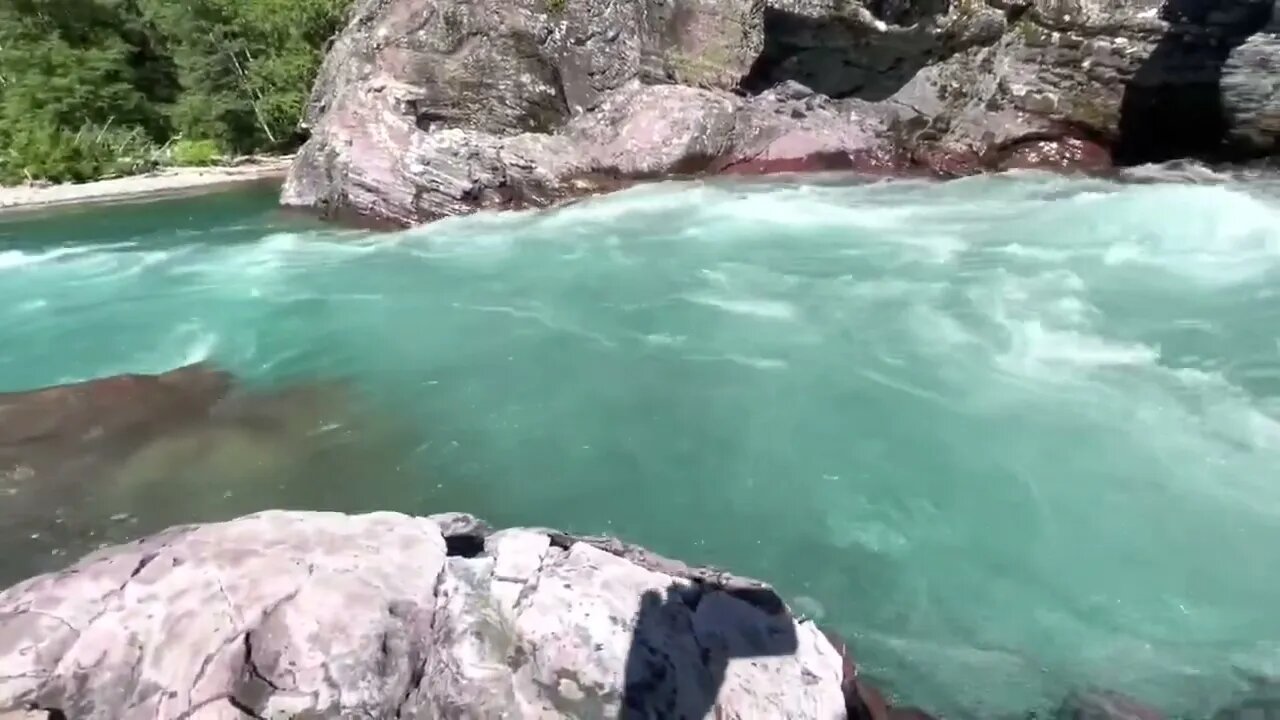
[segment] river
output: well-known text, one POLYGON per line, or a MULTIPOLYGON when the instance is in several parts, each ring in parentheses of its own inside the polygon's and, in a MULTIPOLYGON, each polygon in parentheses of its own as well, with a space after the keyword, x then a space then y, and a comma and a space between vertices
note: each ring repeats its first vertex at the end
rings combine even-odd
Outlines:
POLYGON ((0 510, 0 535, 24 572, 59 566, 94 543, 270 507, 475 513, 498 525, 525 524, 617 535, 691 562, 708 562, 772 581, 796 607, 850 636, 866 672, 911 702, 957 717, 995 717, 1053 705, 1070 688, 1093 684, 1131 693, 1169 711, 1203 715, 1241 687, 1243 674, 1280 672, 1280 577, 1272 554, 1280 544, 1280 187, 1271 181, 1126 183, 1016 173, 939 183, 794 180, 655 184, 549 211, 478 215, 393 234, 341 229, 281 213, 261 189, 0 221, 0 392, 130 372, 156 372, 207 359, 254 388, 333 382, 350 389, 326 429, 340 439, 304 471, 277 472, 270 447, 241 437, 225 457, 118 488, 84 487, 22 517, 0 510))

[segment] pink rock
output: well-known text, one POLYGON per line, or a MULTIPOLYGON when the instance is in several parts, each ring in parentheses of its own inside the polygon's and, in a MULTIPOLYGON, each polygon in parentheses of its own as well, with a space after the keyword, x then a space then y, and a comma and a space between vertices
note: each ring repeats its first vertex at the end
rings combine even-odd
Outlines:
POLYGON ((1002 152, 996 166, 999 170, 1022 169, 1033 169, 1093 172, 1112 168, 1111 152, 1099 144, 1075 136, 1049 139, 1038 139, 1020 143, 1002 152))

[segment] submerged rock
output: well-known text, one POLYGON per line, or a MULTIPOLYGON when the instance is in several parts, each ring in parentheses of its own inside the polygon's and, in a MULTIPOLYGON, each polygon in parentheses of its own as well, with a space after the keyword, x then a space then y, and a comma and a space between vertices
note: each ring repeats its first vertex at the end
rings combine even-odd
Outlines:
POLYGON ((918 708, 912 707, 895 707, 890 709, 888 716, 889 720, 939 720, 932 715, 918 708))
POLYGON ((231 375, 203 363, 198 363, 156 375, 127 374, 34 390, 0 394, 0 444, 7 448, 23 444, 76 442, 107 437, 174 423, 206 413, 211 406, 228 393, 232 385, 231 375))
POLYGON ((173 478, 211 463, 223 471, 232 470, 224 460, 248 468, 279 454, 280 446, 298 442, 348 417, 350 397, 344 385, 315 383, 275 390, 238 390, 231 375, 204 362, 155 375, 127 374, 29 391, 0 394, 0 489, 13 496, 37 492, 58 492, 61 486, 83 487, 101 482, 131 484, 150 478, 173 478))
POLYGON ((1230 704, 1215 711, 1210 720, 1252 720, 1259 719, 1266 720, 1280 713, 1280 678, 1246 672, 1236 668, 1244 681, 1241 696, 1230 704))
POLYGON ((153 537, 90 555, 66 571, 32 578, 0 594, 0 712, 37 708, 76 719, 292 717, 706 717, 844 718, 840 653, 811 622, 796 620, 768 586, 709 569, 692 568, 612 540, 520 529, 492 533, 465 515, 416 518, 391 513, 351 516, 327 513, 267 512, 224 523, 174 528, 153 537))
POLYGON ((1120 693, 1108 690, 1095 690, 1074 693, 1068 697, 1058 709, 1054 716, 1055 720, 1165 720, 1165 715, 1133 698, 1120 693))
POLYGON ((277 389, 238 388, 231 375, 204 362, 155 375, 121 375, 60 386, 0 395, 0 543, 7 551, 0 559, 0 579, 13 579, 43 568, 45 562, 68 551, 81 552, 109 538, 122 538, 147 529, 133 523, 139 507, 173 507, 177 516, 216 514, 212 507, 225 505, 227 497, 247 489, 259 503, 277 490, 305 479, 312 488, 324 469, 351 472, 351 466, 372 467, 366 456, 378 448, 363 448, 365 418, 356 416, 350 390, 342 383, 305 383, 277 389))
POLYGON ((1139 163, 1187 156, 1234 159, 1273 153, 1280 137, 1275 74, 1280 48, 1272 0, 964 0, 929 2, 869 0, 562 0, 484 0, 460 5, 442 0, 363 0, 326 58, 306 116, 312 136, 296 157, 281 198, 286 205, 408 224, 481 209, 538 206, 632 181, 672 175, 840 170, 881 173, 927 171, 945 176, 1026 167, 1092 171, 1120 162, 1139 163))
POLYGON ((100 468, 128 455, 148 438, 206 417, 214 405, 231 391, 233 382, 230 375, 201 362, 157 375, 122 375, 29 391, 0 394, 0 488, 21 491, 101 472, 100 468))

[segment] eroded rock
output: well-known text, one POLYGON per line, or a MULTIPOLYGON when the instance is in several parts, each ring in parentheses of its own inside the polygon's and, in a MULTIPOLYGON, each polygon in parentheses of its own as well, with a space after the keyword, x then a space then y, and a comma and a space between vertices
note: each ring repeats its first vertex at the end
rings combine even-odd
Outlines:
POLYGON ((314 136, 299 154, 282 195, 284 204, 409 224, 480 209, 540 206, 636 180, 674 175, 839 170, 880 173, 927 171, 944 177, 1015 168, 1084 170, 1188 156, 1211 160, 1255 157, 1275 152, 1280 131, 1276 75, 1280 54, 1273 0, 952 0, 943 3, 876 0, 677 0, 453 3, 436 0, 365 0, 327 58, 307 117, 314 136))
POLYGON ((1159 12, 1161 1, 963 0, 933 3, 861 2, 854 0, 699 0, 612 2, 520 0, 514 4, 486 0, 463 7, 437 0, 370 0, 362 3, 326 60, 307 117, 313 136, 300 153, 283 192, 284 204, 409 224, 480 209, 539 206, 653 177, 726 172, 752 174, 835 169, 877 173, 926 171, 945 176, 1020 167, 1094 171, 1109 166, 1114 152, 1124 161, 1146 161, 1184 152, 1209 156, 1227 147, 1243 155, 1270 152, 1274 145, 1274 29, 1264 27, 1271 0, 1179 0, 1179 7, 1159 12), (1202 109, 1207 76, 1217 105, 1202 109), (1212 115, 1220 125, 1195 124, 1212 115))

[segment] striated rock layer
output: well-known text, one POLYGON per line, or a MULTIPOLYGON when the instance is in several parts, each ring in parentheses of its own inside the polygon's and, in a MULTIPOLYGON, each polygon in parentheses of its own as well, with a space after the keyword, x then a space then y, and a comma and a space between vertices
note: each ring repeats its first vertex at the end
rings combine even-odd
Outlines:
POLYGON ((458 718, 645 717, 834 718, 865 713, 856 695, 845 696, 855 669, 847 656, 810 622, 795 618, 772 590, 760 583, 668 560, 613 540, 526 529, 492 532, 465 514, 418 518, 389 513, 365 515, 273 511, 219 524, 179 527, 131 544, 99 551, 65 571, 33 578, 0 594, 0 713, 31 712, 33 717, 89 719, 295 717, 458 718))
POLYGON ((326 59, 306 117, 312 136, 294 163, 283 193, 284 204, 408 224, 479 209, 535 206, 640 179, 677 175, 839 169, 876 173, 918 171, 947 175, 1013 168, 1096 169, 1183 157, 1228 161, 1270 155, 1280 139, 1280 43, 1273 0, 476 0, 362 0, 326 59))

